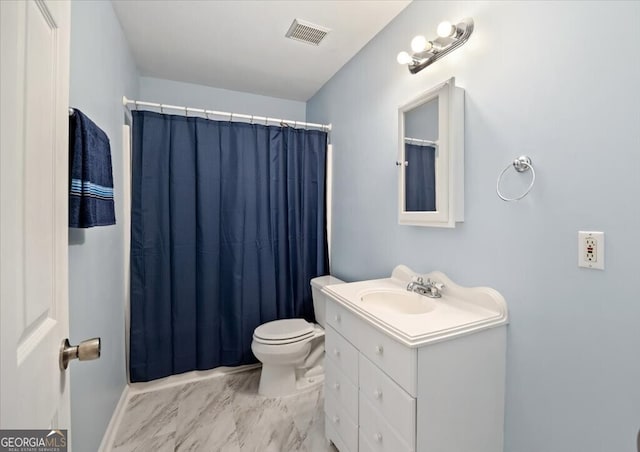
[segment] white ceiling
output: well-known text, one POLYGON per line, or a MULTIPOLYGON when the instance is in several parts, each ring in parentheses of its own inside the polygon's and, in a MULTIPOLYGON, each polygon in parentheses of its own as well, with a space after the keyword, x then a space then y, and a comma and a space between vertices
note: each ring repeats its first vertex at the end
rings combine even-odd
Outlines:
POLYGON ((113 0, 114 7, 125 33, 141 75, 295 100, 306 101, 370 40, 409 4, 411 0, 335 1, 255 1, 243 0, 185 1, 113 0), (319 46, 316 46, 284 38, 294 17, 332 29, 319 46))

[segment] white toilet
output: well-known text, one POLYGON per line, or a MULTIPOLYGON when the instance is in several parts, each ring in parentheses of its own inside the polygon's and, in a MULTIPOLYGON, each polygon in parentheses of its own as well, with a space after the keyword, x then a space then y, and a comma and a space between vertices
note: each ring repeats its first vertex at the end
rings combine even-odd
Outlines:
POLYGON ((255 356, 262 364, 262 371, 259 386, 259 394, 268 397, 280 397, 294 394, 322 382, 324 378, 323 358, 324 354, 325 296, 320 290, 325 286, 344 282, 332 276, 321 276, 311 280, 311 284, 315 317, 318 324, 314 324, 302 319, 284 319, 272 321, 259 326, 254 331, 251 348, 255 356))

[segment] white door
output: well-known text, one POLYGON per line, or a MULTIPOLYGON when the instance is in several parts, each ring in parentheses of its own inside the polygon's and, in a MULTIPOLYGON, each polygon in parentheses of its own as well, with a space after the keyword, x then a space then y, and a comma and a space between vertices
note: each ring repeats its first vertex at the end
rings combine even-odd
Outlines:
POLYGON ((19 0, 0 0, 0 252, 0 328, 1 353, 0 384, 1 393, 0 429, 69 429, 69 374, 60 371, 58 361, 60 344, 68 335, 67 194, 68 190, 68 124, 69 34, 70 6, 69 1, 19 0))

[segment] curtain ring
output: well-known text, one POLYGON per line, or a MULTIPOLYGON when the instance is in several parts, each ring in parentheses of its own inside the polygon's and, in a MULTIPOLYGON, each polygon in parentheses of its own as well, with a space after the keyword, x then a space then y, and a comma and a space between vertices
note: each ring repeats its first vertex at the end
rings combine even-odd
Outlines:
POLYGON ((185 107, 185 116, 188 117, 188 109, 189 108, 185 107))
POLYGON ((267 117, 265 117, 265 126, 269 126, 268 125, 269 118, 267 117))
POLYGON ((163 108, 163 104, 160 104, 160 108, 161 114, 164 114, 163 108))
POLYGON ((297 121, 294 121, 294 129, 298 128, 297 127, 297 121))
POLYGON ((205 111, 204 111, 206 119, 209 120, 209 111, 205 109, 205 111))
POLYGON ((250 121, 250 125, 251 123, 253 126, 254 116, 254 115, 251 115, 250 121))
POLYGON ((137 112, 138 109, 138 101, 134 101, 134 105, 137 112))
POLYGON ((233 122, 233 113, 230 113, 230 117, 229 122, 233 122))

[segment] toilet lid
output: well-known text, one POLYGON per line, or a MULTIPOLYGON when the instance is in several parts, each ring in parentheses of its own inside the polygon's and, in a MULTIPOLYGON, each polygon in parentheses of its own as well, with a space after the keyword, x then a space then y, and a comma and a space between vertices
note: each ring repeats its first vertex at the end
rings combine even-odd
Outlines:
POLYGON ((284 340, 291 342, 294 340, 302 340, 312 336, 314 331, 314 325, 303 319, 282 319, 266 323, 256 328, 253 337, 263 342, 271 341, 276 342, 280 342, 284 340))

